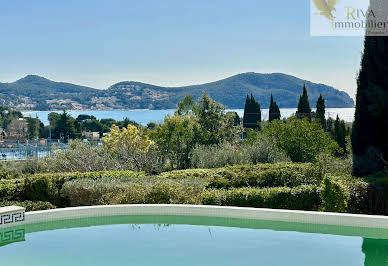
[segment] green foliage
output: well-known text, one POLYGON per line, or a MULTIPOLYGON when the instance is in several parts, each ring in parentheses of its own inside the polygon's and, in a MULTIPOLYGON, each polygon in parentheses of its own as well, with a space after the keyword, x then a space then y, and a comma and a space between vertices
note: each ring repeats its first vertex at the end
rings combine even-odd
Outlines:
POLYGON ((45 172, 86 172, 97 171, 114 170, 118 170, 122 169, 121 164, 118 163, 110 152, 109 152, 102 146, 93 147, 88 143, 80 140, 76 140, 69 145, 69 149, 64 151, 60 150, 52 156, 41 160, 39 163, 43 166, 45 172))
POLYGON ((316 163, 317 167, 318 167, 323 171, 321 172, 325 174, 340 175, 351 175, 352 173, 353 159, 351 155, 352 154, 349 154, 345 157, 343 157, 339 158, 330 154, 326 153, 322 153, 317 156, 316 163))
POLYGON ((130 171, 104 171, 100 172, 79 173, 75 172, 75 173, 40 174, 28 176, 24 178, 22 188, 22 197, 24 200, 41 201, 47 201, 52 203, 60 207, 69 205, 67 199, 61 196, 61 189, 65 182, 78 179, 86 179, 95 180, 103 178, 119 178, 124 177, 129 178, 143 176, 143 173, 137 173, 130 171))
MULTIPOLYGON (((349 181, 344 181, 346 180, 341 178, 337 181, 345 185, 348 191, 349 195, 347 206, 347 212, 355 214, 385 214, 380 210, 370 208, 370 203, 372 199, 370 196, 370 192, 373 192, 374 190, 369 183, 364 180, 352 177, 351 177, 349 181)), ((384 210, 387 210, 388 205, 388 201, 386 201, 384 210)))
POLYGON ((361 68, 357 82, 358 87, 357 89, 355 119, 352 132, 352 146, 354 162, 353 167, 354 176, 366 176, 381 171, 387 172, 388 152, 388 143, 387 139, 388 133, 387 121, 388 113, 388 108, 387 65, 387 55, 388 41, 386 37, 366 36, 364 44, 364 51, 361 63, 361 68))
POLYGON ((260 129, 261 116, 261 112, 260 105, 255 99, 251 92, 251 96, 247 95, 245 104, 244 108, 243 125, 244 128, 256 129, 260 129))
POLYGON ((327 128, 326 127, 325 110, 325 101, 321 93, 317 101, 316 106, 316 118, 317 122, 321 124, 323 129, 327 128))
POLYGON ((195 169, 172 171, 162 173, 158 176, 162 178, 175 179, 198 178, 205 180, 208 188, 234 188, 247 186, 256 187, 269 187, 284 186, 293 187, 306 184, 314 184, 318 185, 322 179, 321 170, 312 164, 278 163, 273 164, 241 165, 230 166, 212 169, 195 169))
MULTIPOLYGON (((194 148, 191 154, 191 166, 194 168, 211 168, 222 167, 227 165, 250 164, 266 163, 285 162, 289 161, 289 159, 285 153, 279 149, 273 140, 263 135, 258 135, 252 143, 248 142, 242 145, 232 144, 226 142, 219 145, 207 146, 201 145, 194 148)), ((252 130, 253 134, 257 133, 252 130)))
POLYGON ((268 188, 242 188, 226 190, 223 189, 219 190, 208 190, 203 193, 203 198, 202 203, 206 205, 236 206, 241 207, 269 208, 303 210, 317 210, 320 201, 317 187, 313 185, 306 185, 293 188, 284 187, 268 188))
POLYGON ((151 133, 151 137, 157 144, 159 148, 165 156, 167 156, 170 162, 172 168, 182 169, 190 166, 190 159, 189 157, 190 153, 194 147, 200 140, 200 125, 193 117, 186 116, 175 115, 171 117, 166 117, 163 124, 156 126, 154 130, 151 133))
MULTIPOLYGON (((320 209, 326 211, 337 211, 354 213, 387 214, 388 198, 388 179, 381 176, 371 177, 367 180, 354 178, 348 174, 348 170, 342 172, 341 167, 334 171, 321 168, 320 163, 314 164, 278 163, 274 164, 238 165, 212 169, 191 169, 166 172, 153 176, 147 176, 143 173, 128 171, 107 171, 82 173, 78 172, 68 173, 54 173, 27 175, 22 178, 0 179, 0 195, 1 201, 16 201, 49 202, 58 207, 100 204, 159 203, 200 204, 212 204, 242 206, 316 210, 320 200, 320 209), (327 175, 323 183, 322 179, 323 173, 332 173, 327 175), (310 188, 315 188, 314 193, 310 188)), ((44 209, 41 206, 34 209, 44 209)))
POLYGON ((28 129, 27 138, 31 140, 32 139, 38 139, 40 135, 40 131, 41 125, 39 124, 41 124, 40 120, 36 118, 26 117, 27 125, 28 129))
POLYGON ((222 167, 228 165, 233 165, 240 164, 249 163, 247 153, 240 147, 226 142, 219 145, 205 146, 207 145, 197 145, 193 150, 190 155, 191 161, 191 166, 194 168, 213 168, 222 167))
POLYGON ((221 105, 213 101, 208 95, 204 94, 202 98, 195 103, 190 95, 186 96, 178 105, 178 109, 175 115, 171 117, 166 117, 163 124, 157 126, 150 133, 151 137, 158 145, 164 155, 168 156, 171 168, 183 169, 191 166, 190 154, 196 145, 216 145, 225 142, 232 142, 238 135, 238 127, 234 126, 235 122, 235 116, 225 113, 225 108, 221 105))
POLYGON ((309 101, 307 91, 305 84, 304 84, 303 88, 303 92, 299 99, 296 115, 299 118, 307 118, 310 122, 311 120, 311 110, 309 101))
POLYGON ((18 200, 22 198, 23 192, 23 183, 24 183, 22 179, 0 179, 0 199, 3 200, 18 200))
POLYGON ((55 209, 56 207, 52 204, 48 202, 36 201, 0 201, 0 207, 13 206, 18 206, 23 207, 25 208, 27 212, 33 211, 46 210, 51 209, 55 209))
POLYGON ((133 178, 123 177, 121 178, 103 178, 94 180, 90 179, 81 179, 69 181, 65 183, 61 191, 62 196, 69 199, 71 206, 100 205, 98 204, 132 204, 137 203, 148 204, 198 204, 201 202, 200 197, 204 187, 204 181, 197 179, 187 179, 183 180, 175 179, 174 180, 156 177, 138 178, 133 178))
POLYGON ((347 206, 349 198, 349 193, 346 187, 342 184, 336 181, 330 176, 326 176, 324 179, 322 184, 320 188, 321 206, 320 205, 321 210, 328 212, 344 212, 347 210, 347 206))
POLYGON ((113 125, 110 132, 110 135, 103 138, 103 141, 105 145, 106 152, 117 162, 120 167, 124 166, 127 169, 138 171, 145 171, 152 174, 160 171, 164 162, 164 159, 155 143, 149 139, 149 137, 145 130, 139 129, 131 124, 121 129, 117 126, 113 125))
POLYGON ((74 126, 75 119, 73 118, 64 110, 62 114, 52 113, 49 114, 48 118, 50 123, 51 131, 51 137, 54 139, 61 139, 65 141, 66 142, 70 139, 74 139, 76 136, 76 130, 74 126))
POLYGON ((347 153, 347 144, 346 139, 347 133, 346 126, 344 121, 339 119, 339 118, 338 114, 337 117, 334 123, 334 132, 333 136, 335 140, 338 144, 339 146, 342 150, 343 151, 339 152, 339 155, 343 155, 347 153))
POLYGON ((236 137, 236 127, 234 127, 235 117, 225 114, 225 107, 211 99, 205 92, 202 97, 196 103, 193 107, 193 112, 195 119, 200 126, 200 130, 201 136, 199 144, 208 145, 220 144, 224 141, 233 141, 236 137))
POLYGON ((270 122, 274 120, 280 120, 281 114, 280 115, 280 110, 277 104, 273 99, 273 96, 271 92, 271 97, 269 109, 269 120, 270 122))
POLYGON ((339 151, 339 147, 337 143, 328 136, 323 130, 320 124, 310 122, 306 119, 299 119, 291 118, 285 123, 282 121, 274 121, 262 130, 264 134, 273 138, 274 138, 279 148, 286 152, 293 162, 314 162, 318 153, 326 152, 330 154, 334 154, 339 151))
POLYGON ((208 188, 228 188, 251 187, 257 187, 261 188, 268 187, 294 187, 302 185, 309 185, 311 184, 318 185, 322 178, 320 170, 311 164, 276 163, 278 164, 259 164, 254 166, 250 165, 241 165, 216 169, 208 174, 208 188))
POLYGON ((4 129, 5 130, 7 130, 9 124, 15 119, 21 118, 23 117, 21 112, 19 111, 13 110, 5 106, 0 106, 0 127, 4 129))

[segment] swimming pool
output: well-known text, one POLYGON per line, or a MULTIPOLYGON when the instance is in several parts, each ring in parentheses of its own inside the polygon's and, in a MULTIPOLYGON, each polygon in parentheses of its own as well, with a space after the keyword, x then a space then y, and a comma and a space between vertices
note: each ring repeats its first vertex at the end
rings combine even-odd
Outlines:
POLYGON ((0 229, 0 265, 12 266, 27 265, 34 266, 91 265, 95 266, 104 265, 230 265, 312 265, 317 266, 338 265, 345 266, 349 265, 388 266, 388 229, 279 221, 226 217, 191 216, 183 215, 135 215, 80 217, 62 220, 54 220, 21 225, 0 229))

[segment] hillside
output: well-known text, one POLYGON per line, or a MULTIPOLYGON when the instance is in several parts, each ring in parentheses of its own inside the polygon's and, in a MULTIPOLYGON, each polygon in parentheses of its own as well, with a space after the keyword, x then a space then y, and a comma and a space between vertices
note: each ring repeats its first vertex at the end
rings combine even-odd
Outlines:
POLYGON ((85 110, 140 109, 172 109, 176 107, 177 102, 187 94, 192 94, 196 99, 206 91, 212 98, 230 108, 243 108, 246 95, 251 92, 264 108, 268 108, 270 94, 272 93, 280 108, 295 108, 304 83, 308 88, 311 104, 315 108, 315 103, 320 93, 325 97, 327 107, 353 107, 354 103, 347 93, 337 90, 332 87, 307 81, 288 75, 278 73, 272 74, 244 73, 211 83, 180 87, 164 87, 130 81, 113 84, 109 89, 103 90, 61 82, 55 82, 38 76, 30 75, 12 83, 0 83, 0 105, 5 105, 20 110, 56 110, 60 109, 85 110))

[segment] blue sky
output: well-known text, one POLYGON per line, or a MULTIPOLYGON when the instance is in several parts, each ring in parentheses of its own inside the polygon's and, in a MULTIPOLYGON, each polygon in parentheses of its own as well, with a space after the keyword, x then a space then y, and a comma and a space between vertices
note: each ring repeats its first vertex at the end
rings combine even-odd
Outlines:
POLYGON ((195 84, 217 80, 240 72, 282 72, 315 82, 325 83, 347 92, 354 98, 356 87, 356 74, 359 68, 363 42, 362 37, 309 37, 310 2, 306 0, 289 1, 281 0, 243 0, 239 1, 227 0, 71 0, 62 1, 41 0, 1 0, 0 5, 1 14, 0 19, 0 82, 10 82, 28 74, 38 74, 57 81, 65 81, 104 89, 116 82, 127 80, 133 80, 168 86, 195 84))

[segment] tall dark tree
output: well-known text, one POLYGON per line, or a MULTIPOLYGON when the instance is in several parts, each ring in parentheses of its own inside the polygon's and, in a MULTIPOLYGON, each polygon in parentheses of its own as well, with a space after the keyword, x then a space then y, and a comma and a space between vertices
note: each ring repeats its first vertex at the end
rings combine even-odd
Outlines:
POLYGON ((330 117, 329 117, 326 122, 325 132, 326 132, 333 136, 334 134, 334 119, 330 117))
POLYGON ((366 36, 364 43, 364 50, 359 74, 357 82, 358 87, 357 89, 355 119, 353 126, 352 135, 353 161, 353 171, 354 175, 359 176, 367 175, 384 170, 387 171, 388 165, 388 122, 387 124, 388 111, 388 37, 378 36, 366 36))
POLYGON ((340 148, 342 148, 344 155, 347 151, 346 150, 346 137, 347 135, 345 122, 342 120, 340 120, 338 114, 334 123, 334 138, 338 144, 340 148))
POLYGON ((76 134, 74 124, 75 119, 70 116, 66 111, 62 111, 64 112, 60 115, 59 120, 56 121, 54 130, 55 136, 60 136, 58 137, 66 142, 70 139, 74 139, 76 134))
POLYGON ((28 130, 27 133, 27 137, 29 140, 38 139, 40 135, 40 125, 41 123, 39 119, 37 118, 26 117, 25 119, 27 122, 27 126, 28 130))
POLYGON ((256 129, 260 129, 261 116, 261 112, 260 105, 254 98, 252 94, 250 95, 252 96, 247 95, 246 102, 244 108, 243 127, 246 128, 256 129))
POLYGON ((321 124, 323 129, 327 128, 326 127, 325 110, 325 101, 321 94, 317 100, 316 107, 316 120, 321 124))
POLYGON ((303 88, 303 92, 301 96, 300 97, 298 104, 296 115, 299 118, 308 118, 311 122, 311 110, 309 102, 307 90, 305 84, 304 84, 303 88))
POLYGON ((274 120, 279 120, 281 116, 279 107, 278 107, 277 103, 273 100, 273 96, 271 92, 271 97, 269 111, 269 120, 270 122, 274 120))

